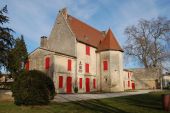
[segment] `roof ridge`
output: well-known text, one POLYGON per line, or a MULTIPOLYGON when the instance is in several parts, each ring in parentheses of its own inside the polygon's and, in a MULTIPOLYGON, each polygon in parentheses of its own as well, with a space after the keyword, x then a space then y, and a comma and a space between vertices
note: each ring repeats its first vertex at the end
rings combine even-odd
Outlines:
MULTIPOLYGON (((71 17, 82 23, 86 25, 94 30, 96 30, 96 31, 101 33, 101 34, 103 33, 99 30, 88 24, 73 16, 68 14, 68 18, 70 16, 71 17)), ((104 37, 103 36, 103 38, 104 38, 104 37)))

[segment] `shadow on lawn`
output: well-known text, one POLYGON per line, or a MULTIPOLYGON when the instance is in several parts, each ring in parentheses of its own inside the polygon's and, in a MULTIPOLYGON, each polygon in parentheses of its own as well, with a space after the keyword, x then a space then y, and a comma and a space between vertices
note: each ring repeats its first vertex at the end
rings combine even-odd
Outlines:
POLYGON ((90 101, 79 101, 75 102, 77 101, 71 102, 82 107, 96 112, 109 113, 129 113, 124 111, 109 105, 97 100, 92 100, 90 101))
POLYGON ((161 96, 155 95, 150 95, 140 94, 142 95, 138 95, 126 97, 122 97, 121 100, 121 101, 125 101, 126 102, 130 105, 132 105, 140 107, 152 109, 160 110, 164 109, 162 107, 161 96))

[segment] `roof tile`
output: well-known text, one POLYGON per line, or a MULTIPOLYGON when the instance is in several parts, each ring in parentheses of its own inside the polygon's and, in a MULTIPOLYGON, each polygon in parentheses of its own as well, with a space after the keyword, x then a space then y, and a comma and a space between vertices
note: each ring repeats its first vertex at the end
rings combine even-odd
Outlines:
POLYGON ((100 42, 98 46, 98 50, 96 51, 100 51, 111 50, 122 51, 123 53, 123 51, 116 39, 111 30, 110 28, 107 33, 105 38, 100 42))
POLYGON ((123 51, 116 39, 111 30, 109 29, 106 36, 104 38, 103 32, 100 31, 81 21, 70 15, 68 15, 67 20, 68 23, 71 28, 71 29, 75 35, 77 40, 81 42, 92 46, 98 48, 98 51, 110 50, 123 51))

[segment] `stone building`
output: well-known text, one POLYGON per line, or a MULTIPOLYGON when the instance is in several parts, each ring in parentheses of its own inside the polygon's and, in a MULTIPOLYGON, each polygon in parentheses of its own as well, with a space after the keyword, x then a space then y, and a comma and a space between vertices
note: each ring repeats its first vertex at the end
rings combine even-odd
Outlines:
POLYGON ((164 73, 162 77, 161 75, 162 83, 162 87, 166 89, 170 89, 170 73, 165 73, 165 75, 164 73))
POLYGON ((124 82, 123 80, 124 87, 124 90, 135 90, 135 80, 133 75, 133 71, 132 70, 124 69, 123 73, 124 79, 123 77, 124 82))
POLYGON ((79 93, 88 92, 98 91, 107 92, 111 92, 124 91, 123 80, 123 51, 115 37, 110 29, 107 31, 100 31, 83 22, 68 14, 66 9, 60 10, 50 35, 48 38, 44 36, 41 39, 40 47, 39 47, 29 54, 29 58, 26 67, 29 71, 34 69, 42 71, 47 73, 54 81, 55 87, 57 93, 74 93, 74 88, 77 87, 79 93))
POLYGON ((156 68, 151 68, 147 69, 143 68, 134 68, 136 69, 131 69, 133 72, 133 76, 135 80, 135 89, 153 89, 160 88, 160 79, 161 73, 160 69, 156 68))

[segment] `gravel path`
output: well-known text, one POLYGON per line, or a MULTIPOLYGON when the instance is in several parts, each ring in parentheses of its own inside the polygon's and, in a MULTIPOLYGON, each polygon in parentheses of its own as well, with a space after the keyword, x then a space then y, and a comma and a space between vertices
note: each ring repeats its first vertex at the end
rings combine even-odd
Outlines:
POLYGON ((112 93, 108 93, 92 94, 57 94, 54 99, 53 101, 58 102, 62 102, 77 101, 83 100, 94 99, 100 99, 104 98, 119 97, 124 96, 135 95, 148 93, 154 91, 160 91, 158 90, 138 90, 140 91, 132 92, 128 92, 112 93))

